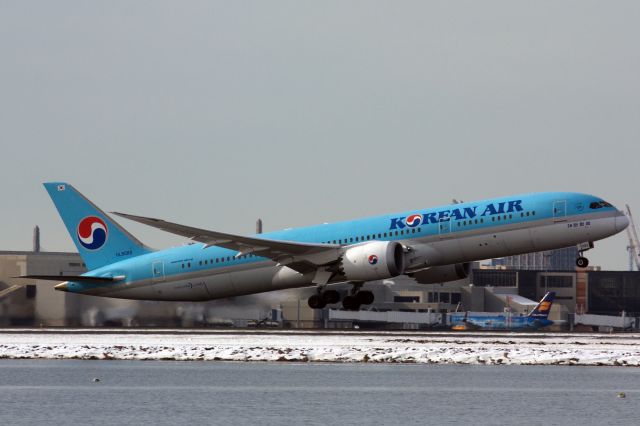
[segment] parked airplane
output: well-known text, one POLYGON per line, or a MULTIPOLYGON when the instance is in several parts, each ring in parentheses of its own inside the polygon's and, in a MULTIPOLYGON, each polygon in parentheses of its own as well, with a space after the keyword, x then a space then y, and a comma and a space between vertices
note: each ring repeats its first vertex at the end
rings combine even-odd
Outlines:
POLYGON ((459 314, 451 314, 450 319, 453 330, 506 330, 537 329, 551 325, 555 322, 547 319, 555 296, 555 292, 547 292, 544 296, 531 312, 526 316, 517 316, 501 313, 489 316, 471 315, 467 312, 463 315, 459 314))
POLYGON ((471 261, 578 245, 580 256, 577 260, 578 267, 586 267, 589 261, 581 253, 593 247, 593 242, 623 231, 629 223, 625 215, 597 196, 563 192, 539 193, 450 205, 429 209, 248 236, 241 236, 182 225, 157 219, 120 213, 113 214, 189 238, 198 243, 156 251, 143 244, 66 182, 44 183, 89 271, 81 276, 30 275, 25 278, 67 281, 55 286, 57 290, 90 295, 129 299, 177 301, 193 301, 217 299, 289 288, 315 286, 318 291, 307 300, 310 307, 320 308, 340 301, 340 292, 330 288, 331 284, 348 282, 352 284, 351 293, 342 299, 343 308, 355 310, 374 301, 373 292, 362 289, 364 283, 405 274, 424 284, 454 280, 467 277, 471 261))

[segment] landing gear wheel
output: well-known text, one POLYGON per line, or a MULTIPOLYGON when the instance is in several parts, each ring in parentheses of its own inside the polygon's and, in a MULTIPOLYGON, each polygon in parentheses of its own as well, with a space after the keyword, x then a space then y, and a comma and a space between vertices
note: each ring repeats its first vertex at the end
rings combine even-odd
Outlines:
POLYGON ((374 302, 374 294, 370 291, 363 290, 356 293, 356 297, 360 304, 363 305, 368 305, 374 302))
POLYGON ((308 298, 308 304, 310 308, 315 309, 322 309, 326 306, 326 302, 323 299, 320 294, 314 294, 308 298))
POLYGON ((326 304, 334 304, 339 302, 340 300, 340 294, 338 291, 334 290, 327 290, 322 293, 322 298, 326 304))
POLYGON ((588 267, 589 263, 589 261, 587 258, 583 257, 579 257, 576 261, 576 266, 580 268, 584 268, 588 267))
POLYGON ((347 310, 351 310, 355 311, 359 310, 361 304, 358 299, 357 296, 353 296, 351 295, 345 297, 342 302, 343 308, 347 310))

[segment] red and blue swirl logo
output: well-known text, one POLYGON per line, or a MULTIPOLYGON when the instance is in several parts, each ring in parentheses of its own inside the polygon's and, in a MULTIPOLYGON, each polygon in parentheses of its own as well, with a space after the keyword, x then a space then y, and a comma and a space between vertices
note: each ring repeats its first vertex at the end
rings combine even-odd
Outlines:
POLYGON ((378 256, 374 255, 369 255, 368 258, 368 262, 372 265, 374 265, 378 263, 378 256))
POLYGON ((108 230, 106 223, 100 218, 95 216, 89 216, 82 219, 78 225, 77 230, 77 237, 80 244, 87 250, 96 250, 101 248, 107 240, 108 230))
POLYGON ((421 224, 422 220, 422 215, 418 214, 414 214, 407 217, 405 222, 407 226, 411 227, 415 227, 421 224))

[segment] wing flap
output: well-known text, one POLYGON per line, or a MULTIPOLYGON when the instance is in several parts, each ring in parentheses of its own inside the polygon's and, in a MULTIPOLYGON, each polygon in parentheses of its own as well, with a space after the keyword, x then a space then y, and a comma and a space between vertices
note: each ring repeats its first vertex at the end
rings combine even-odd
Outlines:
POLYGON ((0 291, 0 299, 24 287, 27 284, 17 284, 19 285, 14 285, 0 291))

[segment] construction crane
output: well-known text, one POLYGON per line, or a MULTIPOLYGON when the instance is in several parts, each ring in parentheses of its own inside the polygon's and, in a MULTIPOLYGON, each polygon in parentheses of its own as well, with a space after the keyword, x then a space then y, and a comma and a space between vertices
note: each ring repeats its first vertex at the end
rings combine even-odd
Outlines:
POLYGON ((637 270, 640 271, 640 245, 637 232, 633 218, 630 210, 629 205, 626 205, 626 212, 630 223, 627 228, 627 232, 629 239, 629 245, 628 247, 630 259, 630 269, 633 265, 631 259, 633 256, 637 270))

